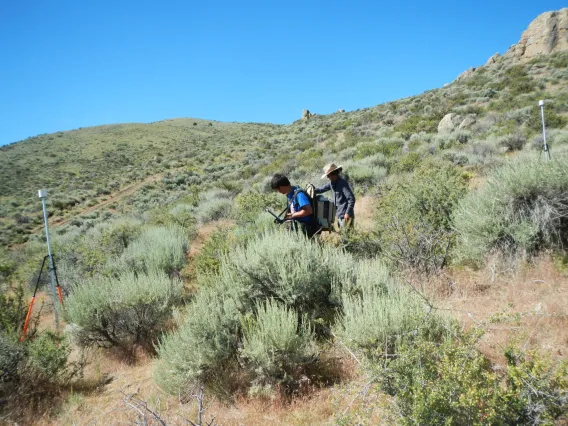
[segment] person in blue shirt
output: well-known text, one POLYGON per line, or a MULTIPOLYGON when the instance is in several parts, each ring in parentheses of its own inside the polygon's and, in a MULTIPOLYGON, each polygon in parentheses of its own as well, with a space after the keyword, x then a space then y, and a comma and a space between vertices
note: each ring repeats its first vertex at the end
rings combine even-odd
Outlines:
POLYGON ((281 194, 286 195, 288 204, 288 209, 284 219, 287 220, 292 220, 293 229, 301 231, 310 238, 316 233, 317 229, 316 223, 313 217, 313 210, 309 199, 306 193, 297 186, 292 186, 290 182, 286 176, 279 174, 275 174, 271 181, 271 188, 281 194))
POLYGON ((316 194, 324 193, 330 190, 333 192, 333 199, 331 200, 335 205, 337 209, 336 215, 340 229, 352 228, 354 221, 354 215, 355 197, 353 192, 348 183, 340 174, 343 166, 337 166, 333 163, 327 165, 323 168, 324 174, 321 179, 323 179, 327 177, 330 182, 323 186, 315 189, 316 194))

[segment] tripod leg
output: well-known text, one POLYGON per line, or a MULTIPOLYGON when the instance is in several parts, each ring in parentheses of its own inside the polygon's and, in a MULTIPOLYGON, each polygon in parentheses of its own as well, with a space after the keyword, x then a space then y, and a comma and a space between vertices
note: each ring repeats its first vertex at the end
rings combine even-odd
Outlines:
POLYGON ((59 298, 61 304, 63 307, 63 299, 62 292, 59 281, 58 279, 56 266, 54 257, 52 254, 52 259, 51 259, 53 267, 54 274, 55 276, 55 280, 57 285, 56 288, 59 298))
POLYGON ((36 296, 37 291, 41 277, 42 272, 46 261, 49 256, 45 256, 42 263, 41 267, 39 271, 37 280, 33 295, 31 300, 25 320, 21 337, 19 342, 23 341, 27 331, 31 317, 32 311, 36 296))

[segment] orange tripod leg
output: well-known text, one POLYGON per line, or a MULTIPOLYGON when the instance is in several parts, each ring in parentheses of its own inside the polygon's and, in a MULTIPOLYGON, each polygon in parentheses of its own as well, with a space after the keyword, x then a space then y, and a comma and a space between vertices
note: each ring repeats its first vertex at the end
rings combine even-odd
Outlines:
POLYGON ((32 311, 35 299, 35 295, 34 295, 31 300, 28 311, 26 317, 20 341, 21 342, 24 340, 28 327, 31 316, 32 311))

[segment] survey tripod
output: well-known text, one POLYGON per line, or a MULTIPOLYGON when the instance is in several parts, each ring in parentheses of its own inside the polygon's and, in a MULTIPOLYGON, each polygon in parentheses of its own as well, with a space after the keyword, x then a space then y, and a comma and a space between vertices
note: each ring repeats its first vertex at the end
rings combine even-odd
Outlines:
MULTIPOLYGON (((37 278, 32 298, 29 305, 27 314, 25 320, 20 341, 23 341, 27 332, 32 312, 36 297, 37 292, 41 279, 42 273, 46 264, 46 262, 49 258, 49 268, 50 274, 54 277, 56 284, 56 289, 59 301, 63 307, 63 298, 61 289, 58 278, 56 269, 54 255, 49 254, 44 257, 37 278)), ((54 310, 56 310, 58 306, 54 306, 54 310)))

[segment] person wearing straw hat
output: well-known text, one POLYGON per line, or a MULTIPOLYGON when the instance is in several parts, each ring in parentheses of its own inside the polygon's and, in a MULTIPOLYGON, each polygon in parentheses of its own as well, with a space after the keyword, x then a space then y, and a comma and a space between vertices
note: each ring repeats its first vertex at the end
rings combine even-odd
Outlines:
POLYGON ((353 226, 354 216, 355 197, 353 192, 348 183, 340 174, 342 170, 342 166, 338 166, 334 163, 330 163, 323 168, 324 174, 321 179, 328 178, 330 182, 323 186, 315 189, 316 194, 324 193, 330 190, 333 192, 333 201, 337 209, 337 213, 338 223, 340 228, 348 228, 353 226))

